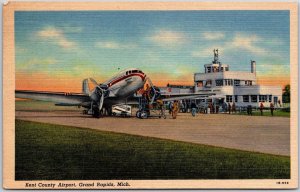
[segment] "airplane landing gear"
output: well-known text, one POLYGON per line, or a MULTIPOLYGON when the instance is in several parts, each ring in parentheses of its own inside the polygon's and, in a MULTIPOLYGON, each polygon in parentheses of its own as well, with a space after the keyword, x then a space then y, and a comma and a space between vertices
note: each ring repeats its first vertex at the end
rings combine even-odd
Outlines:
POLYGON ((149 112, 141 110, 138 110, 136 113, 136 117, 139 118, 143 119, 147 119, 149 116, 150 115, 149 112))
POLYGON ((93 117, 98 118, 100 118, 100 112, 98 108, 99 107, 94 107, 93 110, 93 117))
POLYGON ((140 115, 140 118, 143 119, 147 119, 148 117, 148 113, 146 111, 142 111, 140 115))
POLYGON ((136 117, 139 118, 141 118, 141 111, 138 110, 136 113, 136 117))

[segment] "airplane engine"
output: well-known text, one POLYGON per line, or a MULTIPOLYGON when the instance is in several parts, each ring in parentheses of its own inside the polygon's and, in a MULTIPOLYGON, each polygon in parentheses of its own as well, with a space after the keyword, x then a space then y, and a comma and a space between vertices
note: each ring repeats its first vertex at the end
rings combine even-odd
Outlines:
POLYGON ((90 96, 90 97, 92 101, 91 107, 93 112, 93 116, 99 118, 100 116, 100 112, 103 106, 104 100, 105 98, 109 96, 109 93, 108 86, 104 84, 98 84, 93 78, 89 78, 94 84, 96 86, 91 95, 90 96))

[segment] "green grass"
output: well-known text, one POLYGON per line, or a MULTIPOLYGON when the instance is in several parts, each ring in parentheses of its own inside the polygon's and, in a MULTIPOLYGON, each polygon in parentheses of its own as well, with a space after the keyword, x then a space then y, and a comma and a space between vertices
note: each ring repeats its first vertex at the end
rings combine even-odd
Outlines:
POLYGON ((79 180, 134 179, 261 179, 290 178, 290 157, 263 154, 188 143, 145 137, 114 133, 64 126, 16 120, 16 155, 15 180, 79 180))
MULTIPOLYGON (((287 112, 279 110, 274 110, 273 115, 275 117, 290 117, 290 112, 287 112)), ((263 116, 267 116, 270 117, 272 116, 270 111, 268 110, 264 110, 263 112, 263 116)), ((252 112, 253 117, 254 116, 261 116, 261 114, 259 110, 255 111, 254 109, 252 112)), ((242 113, 236 112, 238 113, 234 113, 232 114, 243 115, 248 115, 247 112, 240 112, 242 113)))
POLYGON ((33 111, 31 110, 38 111, 61 111, 59 110, 66 111, 72 111, 77 110, 81 111, 83 109, 78 109, 78 107, 74 106, 55 106, 55 103, 51 102, 44 101, 26 100, 16 100, 15 103, 15 109, 21 111, 33 111))

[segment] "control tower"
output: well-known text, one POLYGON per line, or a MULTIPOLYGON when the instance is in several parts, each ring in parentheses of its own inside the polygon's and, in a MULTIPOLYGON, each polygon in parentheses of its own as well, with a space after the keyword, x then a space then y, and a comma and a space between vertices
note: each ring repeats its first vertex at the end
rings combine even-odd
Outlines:
POLYGON ((213 50, 214 54, 214 59, 211 64, 206 64, 204 65, 205 71, 205 73, 213 73, 220 72, 229 71, 229 65, 225 64, 222 64, 219 60, 219 56, 218 49, 215 49, 213 50))

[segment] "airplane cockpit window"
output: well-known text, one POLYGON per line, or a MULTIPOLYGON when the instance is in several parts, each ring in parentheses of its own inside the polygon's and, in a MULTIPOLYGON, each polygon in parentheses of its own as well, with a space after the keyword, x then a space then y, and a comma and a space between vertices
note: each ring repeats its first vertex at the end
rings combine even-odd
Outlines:
POLYGON ((133 70, 132 73, 137 73, 138 71, 137 70, 133 70))

